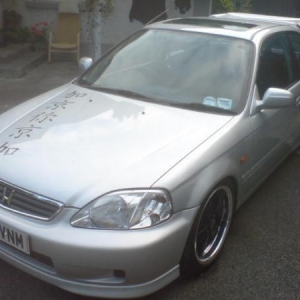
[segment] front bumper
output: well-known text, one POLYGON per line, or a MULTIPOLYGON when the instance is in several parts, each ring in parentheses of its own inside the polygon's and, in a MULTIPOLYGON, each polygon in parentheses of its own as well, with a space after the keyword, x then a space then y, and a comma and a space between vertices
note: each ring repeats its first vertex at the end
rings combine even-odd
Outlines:
POLYGON ((30 274, 58 287, 79 294, 90 296, 112 298, 129 298, 140 297, 155 292, 175 279, 179 276, 179 263, 188 234, 197 209, 195 208, 180 212, 172 216, 170 220, 152 228, 136 230, 97 230, 77 228, 72 227, 69 223, 70 218, 74 215, 77 210, 72 208, 65 208, 55 219, 49 222, 40 221, 16 215, 8 211, 0 210, 0 218, 2 223, 11 228, 21 231, 29 236, 31 254, 27 255, 5 244, 0 241, 0 258, 30 274))

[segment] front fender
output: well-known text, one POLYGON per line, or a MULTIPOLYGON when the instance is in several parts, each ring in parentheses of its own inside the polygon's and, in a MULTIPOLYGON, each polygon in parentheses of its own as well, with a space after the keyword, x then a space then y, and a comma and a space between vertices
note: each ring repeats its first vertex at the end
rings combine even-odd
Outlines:
POLYGON ((213 187, 226 178, 231 178, 236 187, 237 203, 237 208, 239 205, 239 200, 242 199, 249 189, 249 184, 248 177, 243 175, 247 174, 251 166, 251 150, 253 146, 252 133, 251 126, 248 118, 244 118, 241 116, 229 124, 207 141, 192 152, 155 183, 152 187, 162 187, 168 189, 172 195, 174 210, 176 212, 201 205, 213 187), (243 157, 250 158, 244 161, 243 157))

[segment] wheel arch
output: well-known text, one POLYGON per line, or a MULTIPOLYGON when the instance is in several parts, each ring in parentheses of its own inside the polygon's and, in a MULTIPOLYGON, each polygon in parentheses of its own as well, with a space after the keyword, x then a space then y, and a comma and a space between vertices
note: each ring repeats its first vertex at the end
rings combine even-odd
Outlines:
MULTIPOLYGON (((237 203, 242 183, 239 180, 239 166, 233 159, 226 157, 220 157, 220 158, 210 163, 195 174, 195 173, 190 172, 183 181, 179 184, 175 181, 171 180, 177 175, 179 177, 177 173, 173 178, 168 178, 168 182, 164 183, 165 178, 156 184, 157 187, 164 186, 169 190, 172 196, 175 213, 189 208, 200 207, 207 196, 219 183, 225 180, 229 180, 233 187, 235 206, 237 203), (169 182, 173 185, 169 188, 169 182), (175 187, 173 187, 174 183, 175 187)), ((183 172, 184 174, 184 170, 179 170, 183 172)))
POLYGON ((203 201, 201 202, 192 222, 191 226, 183 252, 180 261, 180 271, 183 276, 188 277, 196 275, 204 271, 211 266, 218 257, 220 253, 227 238, 228 232, 236 206, 236 202, 237 184, 236 179, 232 176, 227 176, 221 180, 212 188, 210 190, 203 201), (206 209, 207 204, 212 195, 222 187, 228 187, 232 193, 232 209, 230 214, 230 222, 227 229, 223 240, 210 261, 206 264, 202 265, 198 265, 194 255, 193 240, 196 230, 198 226, 203 213, 206 209))

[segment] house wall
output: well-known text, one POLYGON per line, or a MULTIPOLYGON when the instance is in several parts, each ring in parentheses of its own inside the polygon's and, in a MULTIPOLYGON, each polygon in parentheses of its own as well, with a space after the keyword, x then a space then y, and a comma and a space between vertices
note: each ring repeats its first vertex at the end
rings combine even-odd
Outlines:
POLYGON ((103 47, 102 46, 104 52, 111 46, 116 44, 132 33, 143 27, 145 23, 158 16, 164 10, 156 9, 154 7, 154 1, 161 7, 157 7, 163 9, 167 12, 161 17, 168 18, 173 18, 185 16, 192 16, 194 11, 193 2, 188 0, 186 3, 190 3, 192 7, 184 12, 180 11, 176 6, 174 0, 137 0, 135 2, 131 0, 115 0, 114 8, 110 13, 102 14, 101 31, 101 39, 103 47), (143 7, 134 7, 134 4, 138 1, 143 2, 143 7))
POLYGON ((211 14, 212 4, 212 0, 194 0, 194 16, 209 16, 211 14))

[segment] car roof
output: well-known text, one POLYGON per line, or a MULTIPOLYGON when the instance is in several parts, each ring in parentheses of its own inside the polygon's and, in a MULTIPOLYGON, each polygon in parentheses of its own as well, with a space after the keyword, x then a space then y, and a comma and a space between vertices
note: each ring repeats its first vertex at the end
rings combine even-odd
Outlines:
POLYGON ((276 16, 257 14, 237 13, 227 13, 223 14, 218 14, 212 15, 212 17, 221 18, 225 18, 233 20, 241 21, 242 20, 246 20, 250 21, 259 25, 265 24, 267 27, 267 24, 272 25, 272 24, 283 25, 294 25, 299 26, 300 24, 300 19, 298 18, 284 17, 280 16, 276 16))
POLYGON ((212 15, 209 17, 194 17, 171 19, 156 23, 147 26, 148 28, 152 28, 187 31, 207 33, 214 34, 223 35, 252 40, 255 34, 263 30, 278 27, 289 27, 300 28, 300 19, 294 18, 270 16, 253 14, 237 13, 227 13, 223 14, 212 15))

